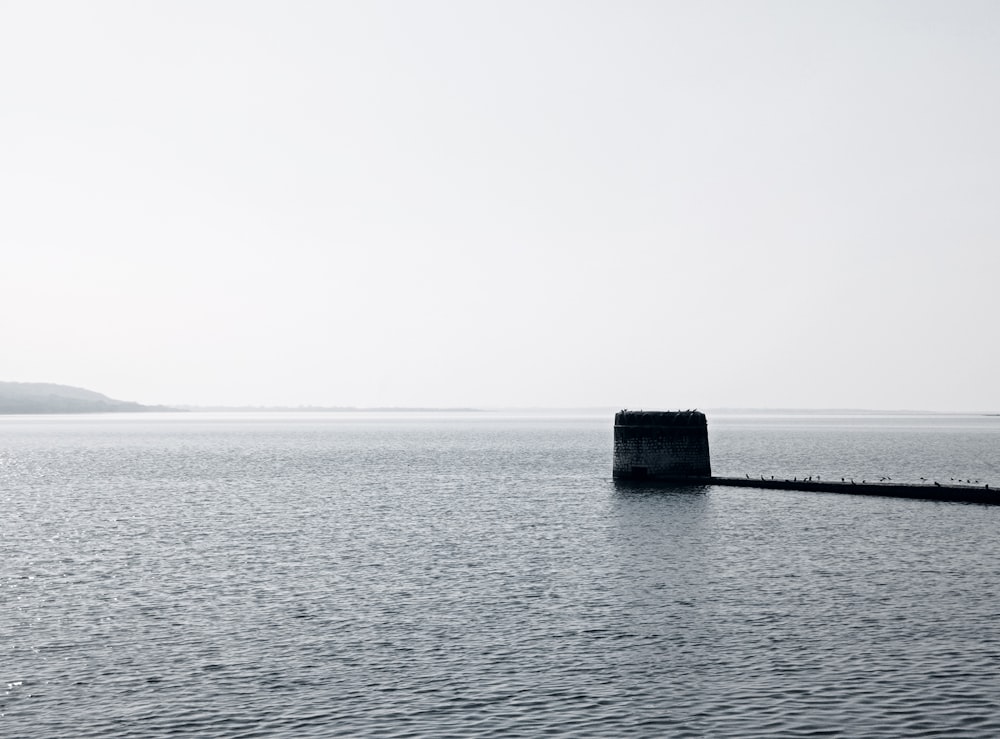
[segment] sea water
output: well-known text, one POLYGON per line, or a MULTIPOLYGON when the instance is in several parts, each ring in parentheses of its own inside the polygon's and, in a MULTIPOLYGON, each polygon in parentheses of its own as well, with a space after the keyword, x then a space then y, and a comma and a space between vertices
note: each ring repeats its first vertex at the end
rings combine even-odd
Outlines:
MULTIPOLYGON (((862 496, 707 487, 632 487, 611 481, 612 415, 399 414, 193 414, 0 417, 0 735, 7 737, 163 737, 910 736, 975 737, 1000 735, 1000 507, 862 496)), ((951 481, 1000 487, 1000 418, 981 416, 708 416, 715 474, 951 481)))

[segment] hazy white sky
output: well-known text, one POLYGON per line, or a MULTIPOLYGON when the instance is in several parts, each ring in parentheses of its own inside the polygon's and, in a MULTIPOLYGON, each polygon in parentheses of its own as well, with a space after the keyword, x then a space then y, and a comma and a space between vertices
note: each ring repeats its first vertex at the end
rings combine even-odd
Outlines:
POLYGON ((424 2, 70 1, 0 1, 0 380, 63 382, 146 403, 678 407, 849 407, 1000 411, 1000 291, 1000 3, 990 1, 681 2, 573 1, 424 2))

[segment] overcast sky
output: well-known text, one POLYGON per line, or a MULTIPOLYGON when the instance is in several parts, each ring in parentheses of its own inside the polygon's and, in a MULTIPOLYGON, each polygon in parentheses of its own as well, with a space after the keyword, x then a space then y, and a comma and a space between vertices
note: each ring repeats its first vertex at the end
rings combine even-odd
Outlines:
POLYGON ((134 2, 0 1, 0 380, 63 382, 146 403, 470 406, 767 407, 1000 410, 1000 2, 960 2, 703 2, 580 1, 134 2))

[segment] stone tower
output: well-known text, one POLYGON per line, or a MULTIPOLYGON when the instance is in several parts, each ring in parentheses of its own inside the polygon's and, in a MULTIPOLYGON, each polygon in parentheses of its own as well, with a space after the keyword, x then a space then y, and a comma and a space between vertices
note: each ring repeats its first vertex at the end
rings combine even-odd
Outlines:
POLYGON ((706 418, 700 411, 651 412, 622 410, 615 415, 613 478, 618 479, 706 478, 711 476, 711 470, 706 418))

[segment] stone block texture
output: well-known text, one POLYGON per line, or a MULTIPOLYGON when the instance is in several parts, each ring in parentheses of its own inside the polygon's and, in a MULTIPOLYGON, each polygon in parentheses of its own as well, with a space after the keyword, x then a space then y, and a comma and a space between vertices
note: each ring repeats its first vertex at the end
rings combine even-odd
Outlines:
POLYGON ((696 411, 633 411, 623 410, 615 415, 613 477, 617 479, 644 479, 698 477, 711 477, 711 470, 706 418, 703 413, 696 411))

